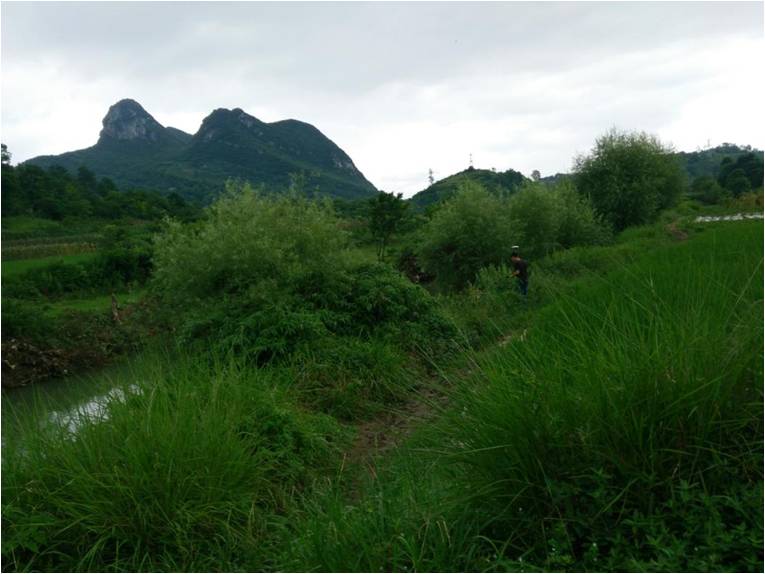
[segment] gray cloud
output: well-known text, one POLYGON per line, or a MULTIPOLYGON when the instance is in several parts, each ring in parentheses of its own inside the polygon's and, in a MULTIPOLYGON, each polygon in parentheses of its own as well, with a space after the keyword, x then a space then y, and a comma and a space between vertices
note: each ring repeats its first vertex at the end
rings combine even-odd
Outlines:
POLYGON ((651 131, 683 148, 727 141, 763 146, 762 75, 758 73, 763 44, 762 3, 259 3, 2 3, 2 136, 17 160, 84 147, 95 142, 107 106, 124 97, 136 98, 162 123, 194 132, 213 107, 240 107, 268 122, 290 117, 313 123, 347 152, 377 187, 411 194, 424 187, 429 167, 441 178, 465 167, 472 152, 477 166, 549 173, 568 170, 575 153, 586 151, 596 137, 611 126, 651 131))

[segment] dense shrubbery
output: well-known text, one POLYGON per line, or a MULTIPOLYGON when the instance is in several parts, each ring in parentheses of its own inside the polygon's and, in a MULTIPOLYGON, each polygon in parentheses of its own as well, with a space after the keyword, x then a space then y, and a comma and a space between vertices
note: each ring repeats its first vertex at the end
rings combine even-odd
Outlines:
POLYGON ((461 289, 474 279, 481 268, 509 263, 513 245, 520 245, 523 256, 534 258, 540 257, 555 250, 576 245, 608 242, 610 234, 584 198, 578 196, 567 181, 551 188, 538 184, 528 184, 520 191, 507 198, 495 196, 473 183, 464 185, 456 196, 437 211, 430 222, 422 229, 422 235, 418 250, 419 262, 426 271, 434 274, 442 285, 461 289))
POLYGON ((119 191, 114 183, 107 178, 97 179, 93 172, 83 166, 78 169, 76 175, 72 175, 64 167, 53 166, 45 170, 35 165, 12 166, 4 160, 2 166, 2 216, 29 215, 56 220, 61 220, 68 217, 96 217, 106 219, 116 219, 127 217, 148 220, 170 216, 182 219, 193 219, 199 214, 199 208, 190 205, 175 192, 165 196, 157 192, 140 190, 119 191))
POLYGON ((664 145, 654 136, 644 133, 624 133, 612 130, 597 140, 590 155, 577 158, 575 166, 575 184, 579 192, 590 200, 595 210, 609 222, 615 230, 620 231, 630 226, 646 224, 655 220, 659 211, 674 204, 680 196, 685 186, 685 176, 676 157, 671 154, 672 150, 664 145))
POLYGON ((470 182, 461 185, 457 195, 439 208, 423 229, 421 240, 418 246, 419 262, 425 270, 435 275, 443 285, 459 288, 464 286, 473 279, 479 268, 508 261, 514 244, 520 243, 520 234, 517 224, 512 218, 506 202, 474 183, 470 182))
POLYGON ((183 340, 210 340, 220 347, 265 359, 288 354, 301 343, 333 334, 353 336, 395 338, 410 345, 447 335, 450 327, 437 314, 434 303, 425 291, 409 282, 387 265, 362 263, 348 248, 346 239, 330 206, 296 197, 264 197, 246 186, 242 189, 232 188, 227 196, 212 207, 208 219, 191 229, 172 223, 156 243, 154 286, 174 314, 183 340))
POLYGON ((152 271, 152 260, 150 252, 125 249, 115 249, 99 253, 93 260, 76 263, 60 262, 27 271, 19 276, 6 280, 3 285, 4 295, 17 298, 57 297, 65 294, 94 292, 100 290, 120 288, 130 284, 144 284, 152 271))

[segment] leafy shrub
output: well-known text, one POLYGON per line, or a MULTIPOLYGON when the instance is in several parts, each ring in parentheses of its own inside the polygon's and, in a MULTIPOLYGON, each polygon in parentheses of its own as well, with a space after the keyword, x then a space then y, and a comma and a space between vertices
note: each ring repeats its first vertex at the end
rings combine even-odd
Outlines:
POLYGON ((145 283, 151 273, 152 265, 151 252, 121 249, 99 253, 93 260, 78 263, 56 262, 39 268, 31 269, 4 282, 3 286, 7 295, 19 298, 57 297, 66 294, 92 292, 98 290, 119 288, 132 283, 145 283))
POLYGON ((597 140, 590 155, 577 157, 575 164, 575 184, 580 194, 589 199, 597 212, 609 222, 616 231, 635 225, 640 225, 654 221, 659 211, 674 204, 684 189, 685 176, 671 149, 663 144, 655 137, 645 133, 625 133, 612 130, 597 140))
POLYGON ((517 221, 512 218, 507 202, 485 190, 474 182, 462 182, 456 195, 435 212, 430 222, 423 228, 422 241, 418 248, 418 257, 424 269, 436 276, 442 285, 453 288, 463 288, 472 280, 479 269, 491 265, 498 265, 509 260, 513 245, 520 242, 521 230, 517 221))
POLYGON ((303 198, 285 196, 265 197, 246 186, 240 189, 230 185, 229 194, 211 208, 208 218, 196 226, 186 227, 170 222, 167 231, 156 240, 154 286, 179 324, 178 331, 184 341, 212 341, 220 347, 255 356, 263 361, 289 354, 301 343, 322 338, 330 333, 367 337, 374 335, 406 341, 410 346, 447 333, 449 326, 439 317, 430 296, 387 265, 357 263, 329 203, 313 202, 303 198))
POLYGON ((564 249, 579 245, 591 245, 607 243, 611 237, 609 229, 595 213, 588 199, 579 195, 567 179, 552 187, 536 184, 527 183, 521 191, 510 197, 509 204, 512 216, 519 226, 523 252, 531 257, 538 258, 560 249, 564 249))
POLYGON ((551 188, 540 184, 525 183, 521 190, 506 198, 492 195, 475 184, 463 186, 458 195, 436 212, 432 220, 424 228, 418 250, 418 257, 426 271, 435 274, 443 285, 454 288, 462 288, 474 280, 480 269, 509 263, 513 244, 519 244, 523 257, 538 258, 559 249, 580 245, 602 244, 610 241, 611 233, 595 214, 587 199, 580 197, 566 180, 551 188))
POLYGON ((22 300, 10 298, 2 298, 2 330, 3 338, 13 338, 26 337, 33 341, 45 339, 53 330, 53 320, 42 311, 39 305, 22 300))

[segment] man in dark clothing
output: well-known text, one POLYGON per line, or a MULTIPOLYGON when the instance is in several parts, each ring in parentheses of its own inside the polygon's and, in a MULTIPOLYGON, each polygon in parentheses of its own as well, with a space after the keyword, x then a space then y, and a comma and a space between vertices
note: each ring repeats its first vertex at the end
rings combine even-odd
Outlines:
POLYGON ((514 246, 511 256, 511 260, 514 269, 513 276, 517 277, 519 289, 523 296, 527 296, 528 286, 528 263, 520 257, 514 246))

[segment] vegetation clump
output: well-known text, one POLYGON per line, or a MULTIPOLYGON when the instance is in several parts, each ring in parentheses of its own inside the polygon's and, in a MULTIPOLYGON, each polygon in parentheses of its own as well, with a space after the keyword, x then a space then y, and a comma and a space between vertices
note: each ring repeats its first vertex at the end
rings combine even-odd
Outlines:
POLYGON ((614 230, 620 231, 630 226, 641 225, 655 221, 659 211, 675 204, 684 188, 685 177, 678 161, 672 154, 672 150, 654 136, 644 133, 619 132, 615 129, 598 138, 590 154, 578 157, 575 163, 575 184, 579 192, 590 200, 596 211, 610 223, 614 230))

